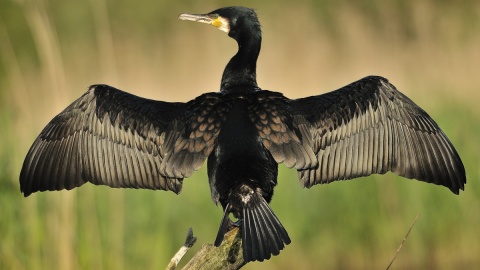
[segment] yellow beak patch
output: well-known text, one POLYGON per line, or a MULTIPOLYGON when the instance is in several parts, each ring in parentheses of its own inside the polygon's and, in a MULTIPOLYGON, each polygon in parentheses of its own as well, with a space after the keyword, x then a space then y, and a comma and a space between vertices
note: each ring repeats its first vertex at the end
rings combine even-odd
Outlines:
POLYGON ((226 32, 227 34, 230 30, 229 20, 223 17, 219 16, 213 20, 211 24, 216 27, 220 30, 226 32))

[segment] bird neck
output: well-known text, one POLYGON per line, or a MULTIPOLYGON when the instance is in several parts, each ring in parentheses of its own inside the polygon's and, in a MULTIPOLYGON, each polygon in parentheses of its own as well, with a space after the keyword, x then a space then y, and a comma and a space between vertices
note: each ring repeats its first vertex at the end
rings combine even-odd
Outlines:
POLYGON ((261 46, 261 35, 251 35, 237 40, 238 46, 238 53, 233 57, 231 59, 224 70, 221 83, 221 92, 231 93, 232 92, 249 92, 258 90, 256 78, 256 64, 261 46))

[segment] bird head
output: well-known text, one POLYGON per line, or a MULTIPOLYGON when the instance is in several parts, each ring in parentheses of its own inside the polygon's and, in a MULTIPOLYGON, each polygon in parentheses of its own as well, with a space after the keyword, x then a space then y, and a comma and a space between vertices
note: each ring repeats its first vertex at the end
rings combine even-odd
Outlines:
POLYGON ((190 14, 186 13, 179 15, 179 19, 204 23, 212 25, 222 31, 226 32, 229 36, 238 41, 243 37, 253 34, 261 34, 259 21, 254 10, 249 8, 238 6, 233 6, 231 7, 226 7, 215 10, 206 14, 190 14))

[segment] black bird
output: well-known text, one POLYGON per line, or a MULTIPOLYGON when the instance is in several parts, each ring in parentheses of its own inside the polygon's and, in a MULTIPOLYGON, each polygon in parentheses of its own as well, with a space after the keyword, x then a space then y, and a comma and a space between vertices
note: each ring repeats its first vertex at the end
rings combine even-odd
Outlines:
POLYGON ((20 176, 20 187, 25 196, 37 191, 72 189, 88 182, 118 188, 139 188, 169 190, 179 194, 184 179, 200 168, 208 156, 208 174, 213 202, 222 204, 224 214, 215 243, 220 246, 225 232, 233 226, 241 226, 244 261, 262 261, 278 254, 291 239, 269 205, 277 182, 278 163, 297 169, 301 185, 305 187, 391 171, 401 176, 448 187, 456 195, 466 182, 465 170, 460 158, 450 141, 430 116, 384 78, 375 76, 366 77, 330 93, 292 100, 279 93, 260 89, 256 81, 256 62, 261 48, 261 29, 255 11, 244 7, 225 7, 203 15, 183 14, 178 18, 210 24, 225 32, 238 43, 238 52, 229 62, 224 71, 219 92, 204 94, 186 103, 174 103, 144 99, 105 85, 95 85, 58 115, 44 128, 27 154, 20 176), (228 216, 232 213, 239 220, 234 224, 228 216))

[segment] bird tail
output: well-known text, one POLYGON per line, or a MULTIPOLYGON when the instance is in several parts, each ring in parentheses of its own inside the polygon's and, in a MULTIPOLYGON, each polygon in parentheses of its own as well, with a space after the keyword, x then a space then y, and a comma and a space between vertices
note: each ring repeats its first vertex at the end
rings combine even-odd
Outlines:
MULTIPOLYGON (((242 243, 243 255, 245 263, 252 261, 261 261, 270 259, 271 255, 278 255, 283 248, 291 242, 287 232, 264 198, 259 194, 255 193, 251 195, 257 197, 251 199, 248 204, 245 204, 242 210, 242 216, 239 221, 242 233, 242 243)), ((215 242, 215 246, 219 246, 223 240, 223 236, 232 223, 228 217, 230 212, 228 205, 227 207, 215 242)))
POLYGON ((255 203, 249 205, 243 209, 242 230, 242 245, 244 258, 245 262, 258 260, 259 261, 270 258, 272 254, 277 256, 284 247, 284 244, 288 245, 291 241, 286 230, 263 197, 259 194, 255 194, 258 198, 258 200, 254 200, 255 203))

